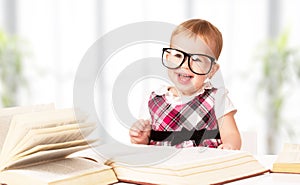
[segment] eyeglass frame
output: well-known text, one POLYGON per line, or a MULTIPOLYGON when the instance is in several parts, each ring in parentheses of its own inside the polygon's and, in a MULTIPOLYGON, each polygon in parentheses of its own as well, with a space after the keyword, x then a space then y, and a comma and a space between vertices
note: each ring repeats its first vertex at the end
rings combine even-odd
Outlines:
POLYGON ((169 69, 177 69, 181 67, 185 61, 188 56, 188 66, 191 71, 195 74, 200 75, 205 75, 209 74, 212 68, 213 64, 216 64, 216 59, 214 57, 204 54, 197 54, 187 53, 181 50, 173 48, 162 48, 162 62, 163 66, 164 66, 169 69), (207 57, 211 61, 209 70, 207 71, 209 72, 203 73, 198 73, 196 72, 191 68, 190 59, 192 55, 198 55, 207 57), (182 61, 178 67, 174 68, 166 66, 163 61, 164 52, 169 49, 174 50, 175 50, 179 52, 183 53, 184 57, 182 61))

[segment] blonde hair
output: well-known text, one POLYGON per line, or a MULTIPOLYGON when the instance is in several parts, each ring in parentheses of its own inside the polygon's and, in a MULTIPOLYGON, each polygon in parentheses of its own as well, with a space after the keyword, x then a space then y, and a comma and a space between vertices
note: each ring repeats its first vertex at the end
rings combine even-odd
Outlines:
POLYGON ((171 40, 176 35, 180 33, 189 32, 189 36, 200 36, 208 46, 213 53, 217 60, 219 57, 222 49, 223 43, 222 35, 220 31, 213 25, 209 22, 205 20, 199 19, 192 19, 187 21, 186 21, 177 26, 173 32, 172 33, 171 40))

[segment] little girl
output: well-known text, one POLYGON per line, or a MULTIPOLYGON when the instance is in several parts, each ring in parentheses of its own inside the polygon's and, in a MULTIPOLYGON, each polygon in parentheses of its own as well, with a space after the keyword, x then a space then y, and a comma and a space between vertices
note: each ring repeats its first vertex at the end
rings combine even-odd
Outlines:
POLYGON ((216 27, 207 21, 199 19, 194 19, 184 22, 176 27, 172 34, 169 48, 163 48, 162 55, 162 65, 168 69, 168 76, 175 86, 165 87, 153 92, 150 96, 148 104, 151 120, 140 120, 133 124, 129 132, 132 143, 139 144, 162 145, 174 146, 178 148, 196 146, 202 146, 226 149, 240 149, 241 145, 241 139, 234 117, 236 110, 233 106, 226 93, 220 98, 216 97, 218 90, 211 85, 210 80, 219 68, 217 61, 221 52, 223 42, 221 33, 216 27), (216 109, 221 107, 222 111, 216 114, 216 109))

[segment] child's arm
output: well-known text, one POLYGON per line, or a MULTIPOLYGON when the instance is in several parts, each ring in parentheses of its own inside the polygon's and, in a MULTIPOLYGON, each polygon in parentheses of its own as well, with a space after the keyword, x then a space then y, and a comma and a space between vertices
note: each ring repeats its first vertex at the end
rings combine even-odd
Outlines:
POLYGON ((228 113, 219 119, 218 122, 220 131, 220 135, 222 140, 222 144, 217 148, 226 149, 239 150, 241 147, 241 139, 239 131, 236 125, 236 123, 234 117, 234 111, 228 113))
POLYGON ((139 120, 133 124, 134 125, 130 128, 129 132, 131 143, 136 144, 148 144, 149 142, 150 133, 151 129, 150 121, 148 120, 143 120, 141 119, 139 120))

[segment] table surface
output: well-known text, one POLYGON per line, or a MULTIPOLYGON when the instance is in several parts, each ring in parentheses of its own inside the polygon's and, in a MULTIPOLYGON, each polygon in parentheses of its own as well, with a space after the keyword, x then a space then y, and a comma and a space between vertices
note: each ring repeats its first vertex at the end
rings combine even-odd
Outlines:
MULTIPOLYGON (((227 184, 232 185, 297 185, 295 184, 300 185, 300 174, 295 174, 275 173, 268 173, 261 175, 236 181, 227 184)), ((276 155, 256 155, 257 160, 268 169, 271 169, 273 164, 276 159, 276 155)), ((117 185, 129 185, 129 183, 117 183, 117 185)))

